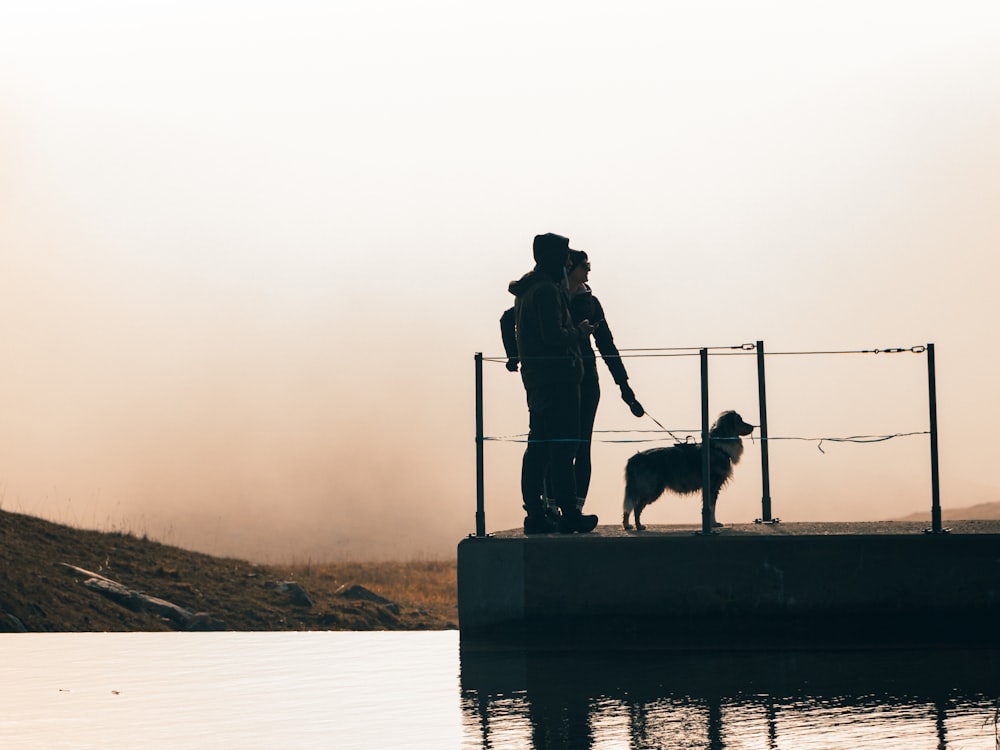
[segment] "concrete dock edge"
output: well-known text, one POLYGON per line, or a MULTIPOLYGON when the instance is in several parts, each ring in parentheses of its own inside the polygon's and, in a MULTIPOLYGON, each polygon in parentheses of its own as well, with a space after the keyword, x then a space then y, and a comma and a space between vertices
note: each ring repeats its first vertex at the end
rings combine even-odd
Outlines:
POLYGON ((498 644, 578 647, 583 642, 607 648, 733 648, 847 646, 863 647, 996 645, 1000 631, 1000 533, 846 533, 842 526, 834 533, 799 533, 787 526, 779 532, 753 529, 703 536, 692 533, 626 534, 611 529, 588 535, 526 537, 518 532, 463 540, 458 546, 459 616, 463 646, 498 644))

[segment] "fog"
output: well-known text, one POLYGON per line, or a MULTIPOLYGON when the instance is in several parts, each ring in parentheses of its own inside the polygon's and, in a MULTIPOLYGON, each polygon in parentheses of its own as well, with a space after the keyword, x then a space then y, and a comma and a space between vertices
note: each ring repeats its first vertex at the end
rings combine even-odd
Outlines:
MULTIPOLYGON (((516 4, 500 16, 447 4, 323 7, 300 1, 278 8, 221 3, 145 8, 109 1, 87 8, 50 0, 0 12, 0 412, 0 507, 84 527, 126 531, 194 549, 267 561, 451 556, 476 514, 473 354, 501 355, 498 318, 511 301, 506 284, 530 268, 532 235, 558 231, 592 256, 591 282, 621 348, 766 345, 772 508, 782 520, 875 520, 930 509, 926 354, 777 354, 936 345, 943 503, 952 507, 997 500, 1000 483, 990 472, 998 354, 993 344, 1000 196, 1000 13, 994 3, 958 2, 943 11, 896 2, 844 5, 835 11, 790 2, 752 13, 739 4, 624 3, 613 18, 580 4, 516 4), (875 443, 834 442, 833 438, 913 434, 875 443)), ((487 437, 485 466, 487 527, 494 530, 520 526, 519 469, 527 418, 520 378, 487 360, 484 381, 487 437)), ((603 389, 589 506, 607 524, 620 520, 622 468, 632 450, 670 443, 650 419, 633 419, 600 363, 603 389)), ((631 384, 651 415, 673 431, 700 427, 698 359, 687 354, 626 358, 631 384)), ((752 353, 712 349, 710 412, 733 408, 758 422, 756 363, 752 353)), ((760 442, 751 441, 718 513, 724 522, 749 522, 761 514, 760 442)), ((698 523, 697 500, 661 500, 643 516, 648 523, 698 523)))
POLYGON ((447 426, 460 411, 458 403, 429 403, 421 394, 432 393, 442 365, 430 360, 413 369, 419 350, 381 350, 371 330, 352 329, 347 315, 343 331, 326 319, 320 322, 272 308, 267 312, 221 288, 197 300, 178 287, 151 289, 136 297, 100 277, 111 269, 65 269, 66 257, 44 269, 29 263, 8 266, 12 296, 5 296, 5 316, 18 322, 6 342, 2 499, 4 509, 37 513, 73 525, 122 530, 200 549, 257 558, 306 558, 389 554, 404 546, 408 554, 442 554, 441 537, 454 541, 462 530, 456 519, 432 511, 427 497, 447 498, 455 478, 435 468, 443 445, 450 442, 447 426), (15 300, 17 289, 31 289, 31 294, 15 300))

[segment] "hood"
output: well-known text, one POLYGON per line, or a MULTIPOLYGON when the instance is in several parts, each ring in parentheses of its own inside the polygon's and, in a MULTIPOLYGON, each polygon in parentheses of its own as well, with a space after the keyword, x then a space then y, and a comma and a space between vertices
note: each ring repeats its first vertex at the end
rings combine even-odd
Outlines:
POLYGON ((530 288, 540 283, 551 282, 551 280, 547 275, 540 273, 537 268, 529 272, 517 280, 511 281, 508 287, 508 291, 513 295, 517 297, 523 296, 530 288))
POLYGON ((533 243, 533 253, 536 263, 535 270, 543 273, 551 279, 557 281, 562 279, 568 255, 570 250, 568 238, 551 233, 535 236, 533 243))

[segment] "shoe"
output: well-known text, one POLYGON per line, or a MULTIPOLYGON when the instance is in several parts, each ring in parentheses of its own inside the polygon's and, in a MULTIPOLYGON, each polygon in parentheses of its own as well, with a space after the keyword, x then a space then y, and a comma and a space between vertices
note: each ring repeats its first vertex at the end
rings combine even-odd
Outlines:
POLYGON ((527 535, 552 533, 558 531, 559 527, 558 523, 550 519, 545 515, 528 515, 524 521, 524 533, 527 535))
POLYGON ((587 533, 592 531, 598 524, 598 515, 586 515, 579 513, 566 516, 565 513, 558 527, 559 532, 564 534, 575 533, 587 533))

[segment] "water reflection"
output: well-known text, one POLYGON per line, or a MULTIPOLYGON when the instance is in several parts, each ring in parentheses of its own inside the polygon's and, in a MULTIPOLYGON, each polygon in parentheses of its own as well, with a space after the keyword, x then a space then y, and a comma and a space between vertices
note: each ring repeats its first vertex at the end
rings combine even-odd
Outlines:
POLYGON ((996 724, 1000 702, 1000 651, 920 651, 723 653, 705 654, 635 653, 534 653, 465 649, 461 650, 462 713, 467 736, 475 734, 483 748, 696 748, 754 748, 807 750, 811 748, 897 748, 939 750, 1000 750, 996 724))

